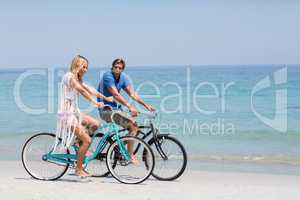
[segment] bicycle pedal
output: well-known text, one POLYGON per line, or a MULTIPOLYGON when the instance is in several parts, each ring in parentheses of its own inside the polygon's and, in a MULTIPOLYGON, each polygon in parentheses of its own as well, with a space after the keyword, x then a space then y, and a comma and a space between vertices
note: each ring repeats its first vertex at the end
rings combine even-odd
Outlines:
POLYGON ((96 157, 96 159, 103 161, 106 157, 107 154, 105 153, 99 153, 96 157))
POLYGON ((69 168, 74 169, 77 167, 73 164, 71 164, 70 163, 69 168))

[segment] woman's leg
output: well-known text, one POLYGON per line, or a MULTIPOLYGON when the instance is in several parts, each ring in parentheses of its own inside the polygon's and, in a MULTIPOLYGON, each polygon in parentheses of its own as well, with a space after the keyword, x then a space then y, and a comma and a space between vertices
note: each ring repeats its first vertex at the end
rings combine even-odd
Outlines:
MULTIPOLYGON (((81 129, 86 132, 86 134, 90 136, 92 133, 98 129, 100 124, 97 120, 92 117, 85 114, 81 114, 81 129)), ((78 147, 82 146, 83 141, 78 137, 77 137, 75 142, 78 147)), ((92 154, 88 152, 88 148, 86 152, 85 153, 85 157, 88 154, 92 154)))
POLYGON ((96 119, 90 116, 85 114, 81 114, 82 122, 82 126, 86 127, 88 132, 89 132, 90 135, 100 127, 100 122, 96 119))
POLYGON ((79 176, 88 176, 88 174, 84 171, 83 166, 83 162, 85 155, 88 150, 89 147, 91 143, 91 139, 87 131, 82 127, 76 127, 75 129, 75 133, 77 137, 81 142, 82 140, 82 144, 79 148, 77 155, 77 164, 75 170, 75 174, 79 176))

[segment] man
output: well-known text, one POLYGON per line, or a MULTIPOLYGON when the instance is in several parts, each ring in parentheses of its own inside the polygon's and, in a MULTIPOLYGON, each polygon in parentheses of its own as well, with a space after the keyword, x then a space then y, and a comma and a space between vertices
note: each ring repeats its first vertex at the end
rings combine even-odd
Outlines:
MULTIPOLYGON (((135 136, 138 131, 138 127, 134 119, 138 114, 137 109, 126 100, 120 93, 121 89, 123 90, 134 100, 145 107, 149 111, 153 112, 156 110, 150 105, 145 103, 141 98, 134 90, 125 74, 121 72, 123 72, 125 68, 125 62, 122 58, 118 58, 113 61, 111 70, 105 73, 104 74, 100 82, 98 87, 98 91, 102 93, 105 96, 113 96, 116 101, 110 102, 98 98, 98 102, 103 102, 105 106, 103 108, 99 108, 99 113, 101 118, 109 123, 111 120, 111 113, 112 115, 111 109, 121 111, 114 115, 114 120, 116 123, 124 128, 128 129, 130 134, 135 136), (128 117, 125 113, 122 113, 122 105, 126 107, 131 111, 132 118, 128 117), (120 104, 116 103, 119 102, 120 104)), ((128 144, 128 149, 129 153, 132 154, 132 144, 128 144)), ((130 155, 134 162, 135 159, 134 155, 130 155)))

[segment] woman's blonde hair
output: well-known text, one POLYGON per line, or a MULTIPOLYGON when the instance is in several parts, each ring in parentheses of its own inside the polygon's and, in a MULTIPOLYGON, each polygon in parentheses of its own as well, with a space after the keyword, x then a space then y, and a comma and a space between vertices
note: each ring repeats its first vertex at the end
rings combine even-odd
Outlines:
POLYGON ((82 77, 79 77, 78 72, 79 70, 82 66, 82 61, 86 62, 88 65, 88 59, 83 56, 79 55, 78 55, 74 57, 71 63, 70 70, 73 74, 74 73, 80 82, 82 81, 82 77))

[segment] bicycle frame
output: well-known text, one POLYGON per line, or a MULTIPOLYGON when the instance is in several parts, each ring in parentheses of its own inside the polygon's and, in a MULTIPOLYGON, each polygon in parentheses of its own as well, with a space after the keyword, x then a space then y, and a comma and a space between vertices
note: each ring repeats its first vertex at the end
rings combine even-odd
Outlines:
MULTIPOLYGON (((146 133, 145 133, 139 130, 138 134, 142 134, 143 135, 141 138, 141 139, 146 141, 146 140, 152 133, 153 137, 154 143, 157 150, 160 155, 164 160, 168 160, 168 156, 165 153, 161 147, 160 143, 159 145, 158 134, 158 129, 156 128, 154 123, 153 120, 154 119, 157 117, 157 113, 155 114, 151 114, 147 113, 139 112, 141 114, 147 116, 150 122, 149 126, 139 126, 139 129, 149 129, 151 130, 146 133)), ((138 145, 135 151, 135 152, 138 151, 138 150, 140 146, 138 145)), ((122 129, 121 131, 125 130, 126 129, 122 129)), ((166 135, 170 135, 168 134, 163 134, 166 135)))
MULTIPOLYGON (((152 121, 150 121, 150 126, 139 126, 140 129, 145 128, 150 128, 150 131, 145 134, 142 132, 140 130, 140 134, 141 132, 143 136, 141 139, 143 140, 147 140, 145 139, 148 138, 152 133, 153 137, 154 143, 157 150, 160 155, 164 160, 168 160, 168 156, 165 153, 161 147, 161 144, 160 146, 158 138, 157 135, 158 137, 157 131, 158 133, 158 130, 154 125, 152 121)), ((168 135, 170 134, 165 134, 168 135)))
MULTIPOLYGON (((119 134, 118 135, 119 128, 117 124, 113 122, 105 124, 96 131, 99 131, 108 128, 108 131, 99 142, 97 145, 95 152, 91 155, 84 158, 83 164, 87 165, 90 161, 94 160, 97 156, 97 155, 103 151, 108 141, 108 138, 113 137, 114 140, 117 141, 117 144, 119 148, 121 154, 125 159, 127 161, 131 160, 129 154, 125 145, 121 140, 119 134)), ((75 154, 63 153, 53 153, 53 151, 50 151, 50 152, 44 155, 43 155, 42 159, 45 161, 53 162, 57 162, 60 164, 69 164, 74 165, 75 161, 77 161, 77 155, 75 154)), ((76 152, 78 148, 77 146, 73 145, 72 146, 72 147, 75 151, 76 152)), ((95 139, 96 135, 95 133, 92 138, 92 142, 95 139)))

